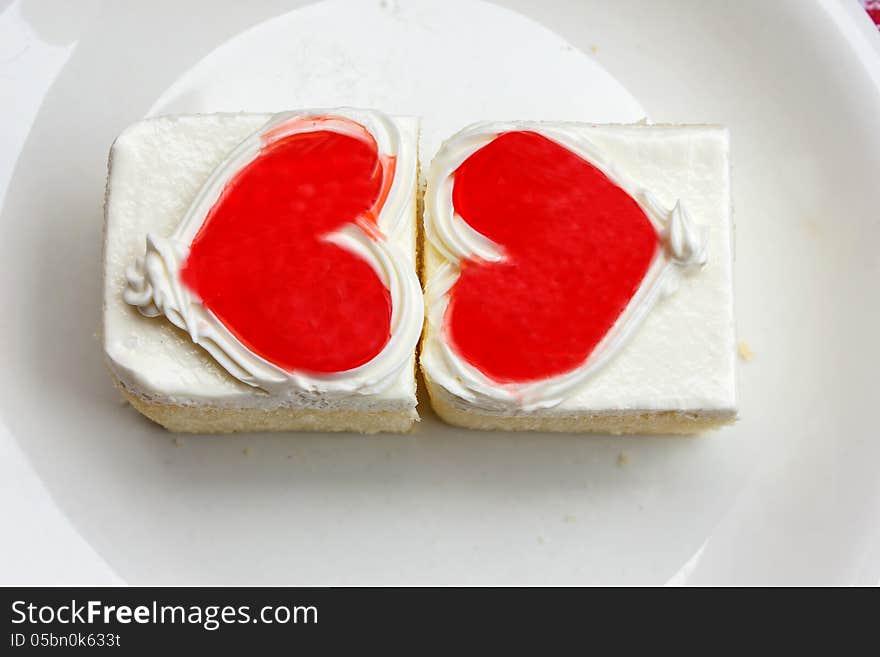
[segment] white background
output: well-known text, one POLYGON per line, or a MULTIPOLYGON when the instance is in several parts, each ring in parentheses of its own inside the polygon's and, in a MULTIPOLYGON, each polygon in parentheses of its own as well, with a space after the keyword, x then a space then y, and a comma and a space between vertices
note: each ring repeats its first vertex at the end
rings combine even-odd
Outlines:
POLYGON ((484 5, 409 1, 364 3, 334 24, 320 7, 281 17, 298 3, 105 3, 58 4, 34 1, 8 3, 0 14, 0 253, 4 312, 0 318, 0 519, 0 583, 698 583, 877 583, 880 578, 880 451, 876 430, 878 334, 880 117, 880 48, 875 30, 855 2, 607 2, 506 3, 559 34, 560 38, 525 18, 484 5), (741 368, 742 421, 736 426, 695 440, 483 434, 444 427, 429 414, 412 437, 258 436, 173 439, 119 403, 102 368, 98 340, 101 203, 106 153, 113 135, 149 112, 268 108, 338 103, 381 104, 386 110, 424 114, 430 141, 469 118, 509 118, 505 112, 590 120, 633 120, 643 110, 656 121, 725 123, 732 133, 739 331, 757 355, 741 368))

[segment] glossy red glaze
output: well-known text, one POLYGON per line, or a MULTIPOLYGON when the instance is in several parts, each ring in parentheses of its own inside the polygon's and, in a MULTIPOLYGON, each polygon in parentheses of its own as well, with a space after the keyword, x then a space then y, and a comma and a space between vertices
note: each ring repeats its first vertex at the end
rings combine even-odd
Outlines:
POLYGON ((323 239, 353 221, 375 235, 375 221, 393 178, 394 160, 381 157, 374 140, 320 129, 282 137, 265 145, 258 157, 237 173, 224 190, 194 238, 180 276, 187 287, 250 350, 287 371, 340 372, 366 363, 378 354, 390 338, 391 301, 389 291, 366 260, 323 239))
POLYGON ((529 382, 568 372, 583 364, 621 314, 640 285, 658 249, 658 233, 636 201, 591 164, 559 144, 533 132, 506 132, 470 156, 454 173, 453 203, 456 211, 469 225, 501 247, 505 259, 500 264, 469 260, 462 263, 461 276, 452 289, 445 321, 446 335, 460 356, 497 382, 529 382))

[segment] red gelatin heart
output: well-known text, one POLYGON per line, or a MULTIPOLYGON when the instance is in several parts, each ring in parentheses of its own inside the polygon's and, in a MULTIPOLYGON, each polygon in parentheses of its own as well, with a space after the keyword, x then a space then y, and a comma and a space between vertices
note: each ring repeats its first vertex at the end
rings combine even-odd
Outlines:
POLYGON ((445 319, 446 337, 461 356, 488 377, 500 383, 529 382, 569 372, 584 363, 618 319, 641 284, 658 249, 659 235, 637 202, 590 163, 559 144, 531 131, 506 132, 468 157, 454 173, 453 202, 455 210, 470 226, 499 246, 505 258, 501 262, 461 261, 461 275, 452 289, 445 319))
POLYGON ((236 338, 254 353, 285 370, 325 373, 349 370, 372 360, 382 349, 390 338, 391 294, 367 261, 324 238, 352 222, 375 232, 375 220, 393 174, 393 160, 381 157, 374 140, 326 130, 292 134, 267 143, 258 156, 231 179, 195 236, 181 272, 182 281, 236 338))

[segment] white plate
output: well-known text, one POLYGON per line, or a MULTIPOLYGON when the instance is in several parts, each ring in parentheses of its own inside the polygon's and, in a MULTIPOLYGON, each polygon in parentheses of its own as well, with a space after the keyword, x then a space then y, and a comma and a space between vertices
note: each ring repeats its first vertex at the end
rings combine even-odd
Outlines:
POLYGON ((0 551, 0 583, 708 583, 877 583, 880 578, 880 448, 876 427, 880 260, 880 185, 880 39, 855 2, 606 2, 506 3, 540 21, 584 53, 527 19, 489 5, 380 1, 359 5, 359 24, 386 31, 375 45, 358 32, 320 26, 326 5, 283 16, 296 2, 167 4, 78 2, 76 8, 15 1, 0 14, 0 183, 3 317, 0 323, 0 510, 5 531, 0 551), (732 131, 736 225, 738 330, 757 355, 741 367, 742 420, 737 426, 697 439, 482 434, 445 427, 423 408, 424 421, 411 437, 296 435, 181 439, 181 445, 119 402, 102 367, 97 340, 101 206, 107 147, 122 127, 148 113, 339 103, 370 104, 426 116, 427 148, 466 120, 530 114, 541 117, 633 121, 645 111, 657 121, 726 123, 732 131))

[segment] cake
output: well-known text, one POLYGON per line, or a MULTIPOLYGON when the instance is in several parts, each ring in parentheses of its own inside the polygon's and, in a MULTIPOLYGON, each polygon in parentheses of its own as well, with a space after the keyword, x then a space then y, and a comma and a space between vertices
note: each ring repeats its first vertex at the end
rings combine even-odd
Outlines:
POLYGON ((107 365, 118 388, 134 408, 169 430, 182 432, 309 431, 405 432, 416 422, 415 352, 424 316, 421 288, 416 273, 416 213, 418 121, 413 118, 393 118, 376 111, 340 108, 268 114, 224 114, 168 116, 143 120, 126 129, 111 147, 105 206, 103 342, 107 365))
POLYGON ((424 270, 426 318, 420 361, 433 409, 447 423, 469 428, 581 432, 693 434, 734 421, 737 413, 735 370, 736 343, 733 310, 732 233, 727 130, 709 125, 595 125, 561 122, 497 122, 471 125, 445 141, 426 172, 424 270))

